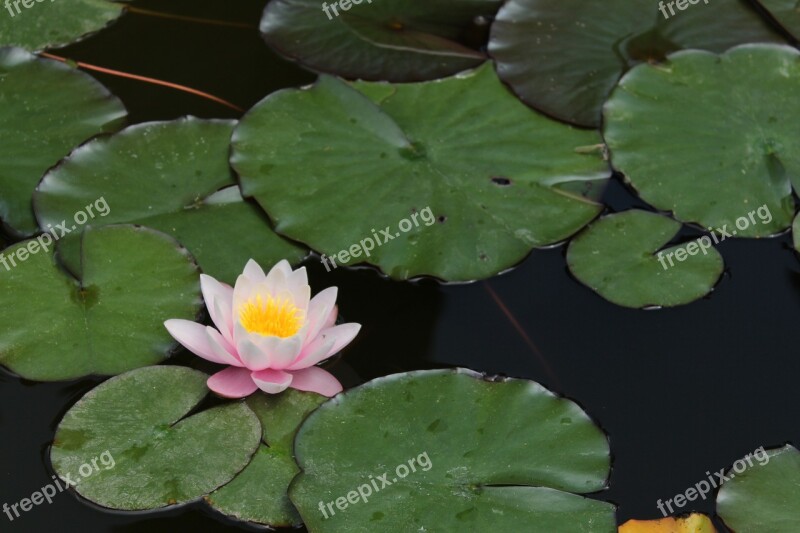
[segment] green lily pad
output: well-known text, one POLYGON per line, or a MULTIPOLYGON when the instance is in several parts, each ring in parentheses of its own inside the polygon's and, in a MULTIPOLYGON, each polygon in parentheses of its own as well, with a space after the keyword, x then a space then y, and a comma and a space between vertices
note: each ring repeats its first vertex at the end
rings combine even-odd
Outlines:
POLYGON ((0 6, 4 8, 0 14, 0 46, 8 45, 17 46, 33 51, 62 46, 78 41, 85 37, 102 29, 122 15, 125 5, 104 0, 24 0, 20 2, 12 0, 11 5, 7 2, 0 6))
POLYGON ((721 229, 740 237, 765 237, 787 229, 795 214, 792 186, 800 184, 800 138, 796 132, 800 114, 796 101, 800 88, 800 52, 792 48, 774 45, 745 45, 731 50, 721 56, 699 51, 688 51, 675 54, 661 66, 642 65, 634 69, 622 80, 605 107, 605 137, 612 155, 612 164, 623 173, 644 200, 661 210, 670 211, 681 221, 721 229))
POLYGON ((800 40, 800 4, 795 0, 755 0, 762 6, 774 17, 784 30, 791 34, 796 40, 800 40))
POLYGON ((730 529, 740 533, 795 533, 800 523, 800 452, 790 444, 782 448, 764 451, 758 455, 754 454, 736 462, 733 469, 725 474, 731 480, 724 482, 717 497, 717 511, 730 529))
MULTIPOLYGON (((114 135, 98 138, 77 149, 43 177, 34 197, 34 207, 41 227, 70 218, 97 199, 103 197, 109 209, 91 219, 91 225, 127 223, 146 225, 173 236, 193 253, 204 272, 232 284, 241 271, 242 266, 251 258, 264 265, 274 264, 283 259, 298 263, 305 255, 306 251, 275 234, 270 228, 269 221, 258 206, 243 200, 228 163, 229 145, 235 121, 205 120, 188 117, 169 122, 157 122, 132 126, 114 135)), ((71 252, 64 255, 66 263, 73 266, 76 255, 74 243, 71 252)))
POLYGON ((439 78, 474 67, 485 61, 486 55, 478 50, 484 45, 488 31, 488 19, 492 18, 500 5, 501 0, 427 0, 423 2, 411 0, 348 0, 324 2, 313 0, 275 0, 268 4, 261 22, 261 31, 267 43, 283 55, 316 71, 333 73, 352 79, 399 81, 415 81, 439 78))
POLYGON ((242 402, 220 406, 188 416, 208 393, 206 382, 208 376, 198 371, 181 367, 158 366, 138 369, 111 379, 89 392, 68 411, 59 425, 51 451, 51 461, 59 478, 76 480, 75 490, 83 497, 104 507, 123 510, 147 510, 194 501, 229 481, 248 464, 259 445, 260 424, 253 412, 242 402), (94 460, 100 468, 83 468, 94 460))
POLYGON ((59 268, 52 249, 43 238, 19 243, 0 252, 0 291, 5 302, 0 308, 0 363, 27 379, 42 381, 70 380, 92 374, 111 375, 159 362, 170 355, 176 344, 164 327, 162 322, 171 318, 195 319, 201 309, 199 272, 190 255, 171 238, 152 230, 130 226, 110 226, 105 228, 88 230, 83 233, 81 269, 78 280, 59 268))
POLYGON ((276 231, 337 259, 336 265, 369 261, 397 280, 428 274, 451 282, 484 278, 514 266, 534 248, 549 245, 568 238, 597 215, 602 207, 596 201, 609 177, 596 132, 580 130, 545 118, 524 106, 500 83, 490 65, 471 72, 439 81, 396 85, 360 83, 353 87, 326 75, 309 89, 274 92, 248 112, 234 132, 232 163, 240 176, 243 195, 255 197, 275 222, 276 231))
POLYGON ((669 52, 691 48, 722 52, 733 46, 750 42, 786 42, 783 38, 743 0, 715 0, 708 4, 680 0, 678 4, 688 6, 683 12, 676 7, 666 20, 659 10, 659 3, 651 0, 608 0, 601 2, 588 2, 584 0, 508 0, 500 10, 492 26, 489 53, 496 61, 499 75, 528 104, 552 116, 584 126, 599 127, 602 105, 622 74, 641 61, 662 60, 669 52))
POLYGON ((295 454, 302 471, 290 487, 290 496, 310 531, 329 532, 404 531, 513 531, 616 532, 613 505, 572 494, 595 492, 605 487, 609 469, 609 444, 604 434, 574 402, 557 397, 534 382, 522 380, 487 381, 473 371, 436 371, 410 372, 379 379, 335 397, 312 413, 301 427, 295 441, 295 454))
POLYGON ((263 428, 263 442, 250 464, 229 483, 207 497, 206 501, 216 510, 239 520, 278 527, 299 526, 302 522, 287 493, 290 483, 299 471, 292 450, 294 438, 300 425, 308 414, 329 398, 315 394, 289 389, 278 395, 254 394, 245 401, 257 415, 263 428))
POLYGON ((680 230, 681 224, 667 217, 640 210, 633 210, 607 216, 592 224, 571 242, 568 249, 567 260, 570 270, 576 278, 606 299, 618 305, 634 308, 669 307, 686 304, 702 297, 710 292, 723 272, 724 264, 722 257, 713 247, 713 238, 709 236, 683 244, 663 248, 680 230))
MULTIPOLYGON (((19 48, 1 48, 0 53, 0 183, 4 184, 0 192, 0 218, 9 232, 18 236, 30 236, 38 230, 31 205, 31 196, 42 175, 77 145, 100 132, 118 130, 126 116, 125 108, 120 101, 98 82, 86 74, 57 61, 41 59, 19 48)), ((49 3, 43 6, 35 5, 39 8, 49 7, 49 3)))
POLYGON ((794 248, 800 253, 800 214, 798 214, 794 221, 792 229, 794 248))

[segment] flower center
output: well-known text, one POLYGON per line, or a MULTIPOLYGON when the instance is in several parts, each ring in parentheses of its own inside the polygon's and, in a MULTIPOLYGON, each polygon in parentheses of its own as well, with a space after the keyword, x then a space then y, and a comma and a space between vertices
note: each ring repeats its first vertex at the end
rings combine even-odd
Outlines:
POLYGON ((302 311, 287 299, 281 300, 275 299, 269 295, 265 303, 260 295, 250 299, 240 307, 239 315, 241 324, 248 332, 260 334, 266 336, 274 336, 285 338, 295 335, 301 328, 304 316, 302 311))

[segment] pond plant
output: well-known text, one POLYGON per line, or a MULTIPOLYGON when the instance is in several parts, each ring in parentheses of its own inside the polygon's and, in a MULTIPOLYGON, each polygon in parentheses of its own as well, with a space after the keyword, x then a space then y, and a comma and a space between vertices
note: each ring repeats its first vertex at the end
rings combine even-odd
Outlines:
MULTIPOLYGON (((270 0, 257 27, 266 47, 313 74, 313 83, 282 86, 246 109, 192 87, 74 60, 56 49, 117 30, 130 16, 155 17, 199 26, 240 24, 106 0, 6 1, 0 21, 0 362, 10 380, 92 383, 62 410, 46 454, 59 492, 67 488, 102 510, 152 514, 192 503, 237 526, 302 527, 312 532, 435 531, 786 533, 800 531, 800 453, 788 441, 742 458, 668 501, 669 513, 624 522, 609 497, 615 443, 601 426, 603 415, 534 381, 460 368, 408 368, 363 380, 342 369, 351 350, 382 315, 351 317, 355 309, 347 287, 311 286, 308 269, 314 262, 404 288, 428 283, 455 290, 508 273, 536 251, 563 245, 563 266, 601 308, 622 307, 632 313, 678 312, 714 295, 721 282, 738 283, 725 261, 723 242, 793 234, 793 249, 800 252, 800 104, 800 9, 796 1, 492 0, 338 0, 270 0), (186 117, 140 121, 96 76, 101 74, 186 93, 237 114, 235 119, 186 117), (613 186, 635 197, 635 208, 612 208, 613 186), (700 497, 716 503, 709 517, 679 503, 700 497)), ((499 296, 484 285, 525 341, 539 352, 499 296)), ((25 520, 19 504, 2 508, 13 526, 25 520)), ((399 328, 381 343, 397 343, 410 333, 399 328)))

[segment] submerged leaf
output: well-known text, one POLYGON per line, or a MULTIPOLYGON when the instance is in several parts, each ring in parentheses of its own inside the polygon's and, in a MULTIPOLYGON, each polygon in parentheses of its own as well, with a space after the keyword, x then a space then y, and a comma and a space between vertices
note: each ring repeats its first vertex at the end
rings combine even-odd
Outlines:
POLYGON ((329 72, 353 79, 400 81, 414 81, 438 78, 477 66, 487 58, 479 50, 484 44, 489 20, 501 4, 500 0, 355 0, 323 2, 315 0, 275 0, 267 4, 261 24, 261 30, 268 44, 284 55, 316 71, 329 72))
POLYGON ((722 52, 735 45, 751 42, 786 42, 781 36, 756 14, 746 0, 714 0, 710 3, 693 5, 683 1, 685 11, 665 6, 666 20, 659 10, 659 2, 648 0, 605 0, 601 2, 581 0, 508 0, 500 10, 492 27, 489 53, 496 60, 499 75, 528 104, 550 115, 585 126, 600 126, 602 104, 622 74, 639 62, 663 59, 671 51, 693 48, 722 52))

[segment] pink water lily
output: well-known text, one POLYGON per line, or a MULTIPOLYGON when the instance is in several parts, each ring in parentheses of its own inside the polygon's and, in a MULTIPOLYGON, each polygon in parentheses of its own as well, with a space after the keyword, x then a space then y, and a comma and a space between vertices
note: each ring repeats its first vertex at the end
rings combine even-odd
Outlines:
POLYGON ((355 323, 337 325, 337 287, 326 288, 312 299, 305 267, 293 271, 287 260, 281 261, 266 274, 254 260, 250 260, 233 288, 207 275, 201 275, 201 288, 210 316, 217 328, 181 319, 166 320, 165 325, 170 334, 188 350, 209 361, 230 366, 208 378, 208 388, 226 398, 245 398, 258 389, 271 394, 279 393, 290 387, 304 391, 311 391, 330 397, 341 391, 342 387, 336 378, 316 365, 340 351, 354 339, 362 326, 355 323))

